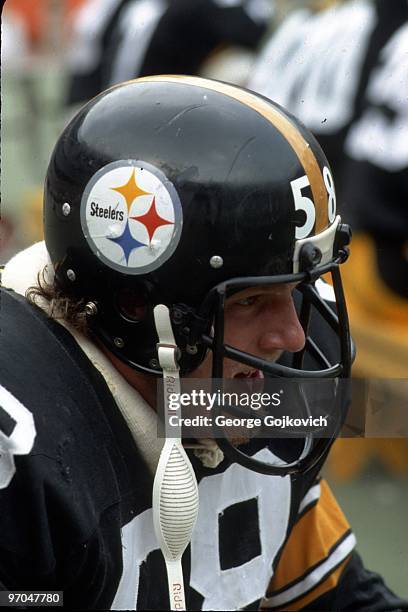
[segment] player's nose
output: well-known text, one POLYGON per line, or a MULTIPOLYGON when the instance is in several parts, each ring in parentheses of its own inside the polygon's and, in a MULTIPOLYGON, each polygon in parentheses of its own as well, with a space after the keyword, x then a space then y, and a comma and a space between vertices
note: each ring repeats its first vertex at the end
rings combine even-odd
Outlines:
POLYGON ((260 350, 264 353, 272 353, 277 350, 295 352, 302 350, 305 344, 305 334, 298 318, 291 294, 289 294, 272 303, 265 311, 259 334, 258 345, 260 350))

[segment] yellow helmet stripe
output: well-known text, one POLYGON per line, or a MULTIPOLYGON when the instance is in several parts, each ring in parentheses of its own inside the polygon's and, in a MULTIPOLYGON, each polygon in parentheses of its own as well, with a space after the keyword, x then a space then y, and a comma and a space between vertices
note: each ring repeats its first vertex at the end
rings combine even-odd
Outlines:
POLYGON ((276 108, 265 100, 250 92, 225 83, 190 76, 178 75, 159 75, 139 78, 132 82, 182 82, 188 85, 197 86, 224 94, 242 103, 255 110, 273 125, 284 137, 290 144, 305 172, 310 184, 316 211, 315 232, 318 233, 325 229, 328 225, 327 193, 320 168, 316 158, 309 144, 291 121, 276 108))

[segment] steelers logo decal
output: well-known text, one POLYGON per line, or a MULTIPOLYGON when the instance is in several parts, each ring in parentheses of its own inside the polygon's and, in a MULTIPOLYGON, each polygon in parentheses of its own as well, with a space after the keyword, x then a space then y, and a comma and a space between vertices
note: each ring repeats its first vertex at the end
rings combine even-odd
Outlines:
POLYGON ((139 161, 124 160, 111 163, 99 170, 92 178, 85 189, 81 203, 81 224, 84 235, 93 252, 108 266, 121 272, 137 275, 149 272, 159 267, 172 255, 179 241, 182 227, 182 209, 178 195, 174 187, 161 171, 150 164, 139 161))

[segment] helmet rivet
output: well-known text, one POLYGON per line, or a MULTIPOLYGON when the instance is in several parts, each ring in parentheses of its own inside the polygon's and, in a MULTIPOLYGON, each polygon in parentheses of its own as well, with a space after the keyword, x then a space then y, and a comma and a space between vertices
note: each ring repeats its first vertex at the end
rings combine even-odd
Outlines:
POLYGON ((75 272, 71 269, 69 269, 66 271, 66 275, 68 279, 72 282, 74 282, 76 280, 76 276, 75 272))
POLYGON ((157 359, 153 358, 154 359, 151 359, 149 363, 150 367, 154 369, 158 369, 160 364, 159 365, 159 361, 157 359))
POLYGON ((118 337, 115 337, 114 339, 114 343, 117 348, 123 348, 125 344, 122 338, 118 337))
POLYGON ((312 253, 312 261, 315 265, 319 264, 322 258, 322 254, 319 248, 315 247, 312 253))
POLYGON ((198 349, 196 345, 188 345, 187 343, 186 348, 186 352, 191 355, 194 355, 198 353, 198 349))
POLYGON ((183 318, 183 314, 180 310, 176 309, 175 308, 172 314, 172 318, 174 323, 179 324, 182 322, 183 318))
POLYGON ((217 255, 215 255, 210 258, 210 266, 215 269, 218 269, 222 267, 224 262, 222 257, 217 255))
POLYGON ((89 302, 85 305, 84 310, 86 315, 89 316, 93 316, 97 314, 98 312, 98 310, 96 304, 93 302, 89 302))
POLYGON ((65 202, 62 207, 62 212, 64 216, 68 216, 70 214, 71 210, 71 209, 70 205, 66 202, 65 202))

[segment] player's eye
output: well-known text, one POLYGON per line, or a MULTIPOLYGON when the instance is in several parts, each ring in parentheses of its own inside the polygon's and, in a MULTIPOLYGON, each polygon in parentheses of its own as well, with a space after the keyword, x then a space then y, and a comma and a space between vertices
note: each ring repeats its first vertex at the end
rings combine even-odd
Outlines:
POLYGON ((254 304, 257 298, 257 296, 249 296, 251 297, 244 298, 236 301, 235 304, 243 306, 250 306, 254 304))

